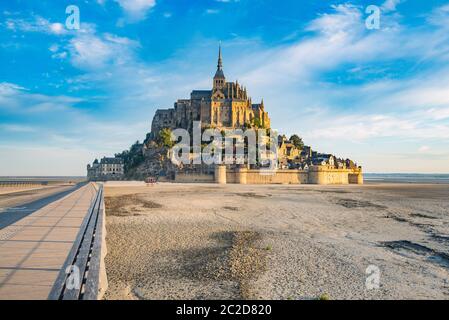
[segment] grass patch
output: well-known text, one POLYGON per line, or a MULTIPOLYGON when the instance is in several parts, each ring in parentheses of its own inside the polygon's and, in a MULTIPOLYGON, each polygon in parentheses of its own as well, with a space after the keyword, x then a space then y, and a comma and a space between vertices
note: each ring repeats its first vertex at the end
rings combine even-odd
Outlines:
POLYGON ((324 293, 320 295, 318 299, 319 300, 330 300, 330 298, 329 294, 325 293, 324 293))

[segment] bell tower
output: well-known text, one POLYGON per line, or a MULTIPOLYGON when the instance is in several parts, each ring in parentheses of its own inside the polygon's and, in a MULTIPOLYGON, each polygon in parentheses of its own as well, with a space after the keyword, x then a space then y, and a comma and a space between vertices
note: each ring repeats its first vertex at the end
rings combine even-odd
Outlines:
POLYGON ((217 70, 213 79, 213 90, 220 90, 224 88, 226 81, 223 71, 222 65, 222 61, 221 44, 219 46, 219 52, 218 59, 217 70))

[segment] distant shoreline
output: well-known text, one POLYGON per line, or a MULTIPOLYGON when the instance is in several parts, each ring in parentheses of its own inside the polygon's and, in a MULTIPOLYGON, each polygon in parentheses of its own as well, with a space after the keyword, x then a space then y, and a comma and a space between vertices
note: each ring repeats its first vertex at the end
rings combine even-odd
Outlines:
POLYGON ((392 183, 408 183, 421 184, 419 183, 428 184, 449 184, 449 174, 428 174, 406 173, 364 173, 364 180, 369 183, 375 182, 392 183))

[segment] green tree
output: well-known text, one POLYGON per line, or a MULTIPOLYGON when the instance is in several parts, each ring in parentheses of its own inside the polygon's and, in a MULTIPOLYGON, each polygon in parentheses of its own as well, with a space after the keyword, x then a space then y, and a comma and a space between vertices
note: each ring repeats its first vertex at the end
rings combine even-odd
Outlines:
POLYGON ((295 134, 293 134, 290 138, 290 140, 296 148, 303 149, 304 145, 302 138, 295 134))
POLYGON ((259 118, 253 118, 251 121, 251 123, 253 127, 259 129, 257 128, 262 128, 262 124, 259 118))
POLYGON ((168 128, 163 128, 165 129, 160 130, 158 134, 158 136, 156 140, 159 146, 161 146, 169 148, 173 147, 174 143, 171 138, 172 131, 168 128))
POLYGON ((130 177, 131 172, 139 165, 144 161, 144 157, 142 151, 142 149, 143 145, 138 141, 136 141, 130 148, 129 150, 124 150, 123 152, 115 154, 115 157, 123 159, 124 163, 125 175, 129 176, 130 177))

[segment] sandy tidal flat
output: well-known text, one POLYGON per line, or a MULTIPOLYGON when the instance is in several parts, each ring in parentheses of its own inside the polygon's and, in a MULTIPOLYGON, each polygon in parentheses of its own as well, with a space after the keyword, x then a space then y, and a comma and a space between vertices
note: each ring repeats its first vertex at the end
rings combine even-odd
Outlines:
POLYGON ((325 293, 332 299, 449 299, 449 185, 375 184, 360 186, 264 185, 171 184, 163 183, 148 187, 141 184, 115 183, 106 185, 107 238, 108 252, 106 263, 109 285, 105 299, 315 299, 325 293), (379 270, 379 288, 367 289, 366 280, 373 270, 379 270))

